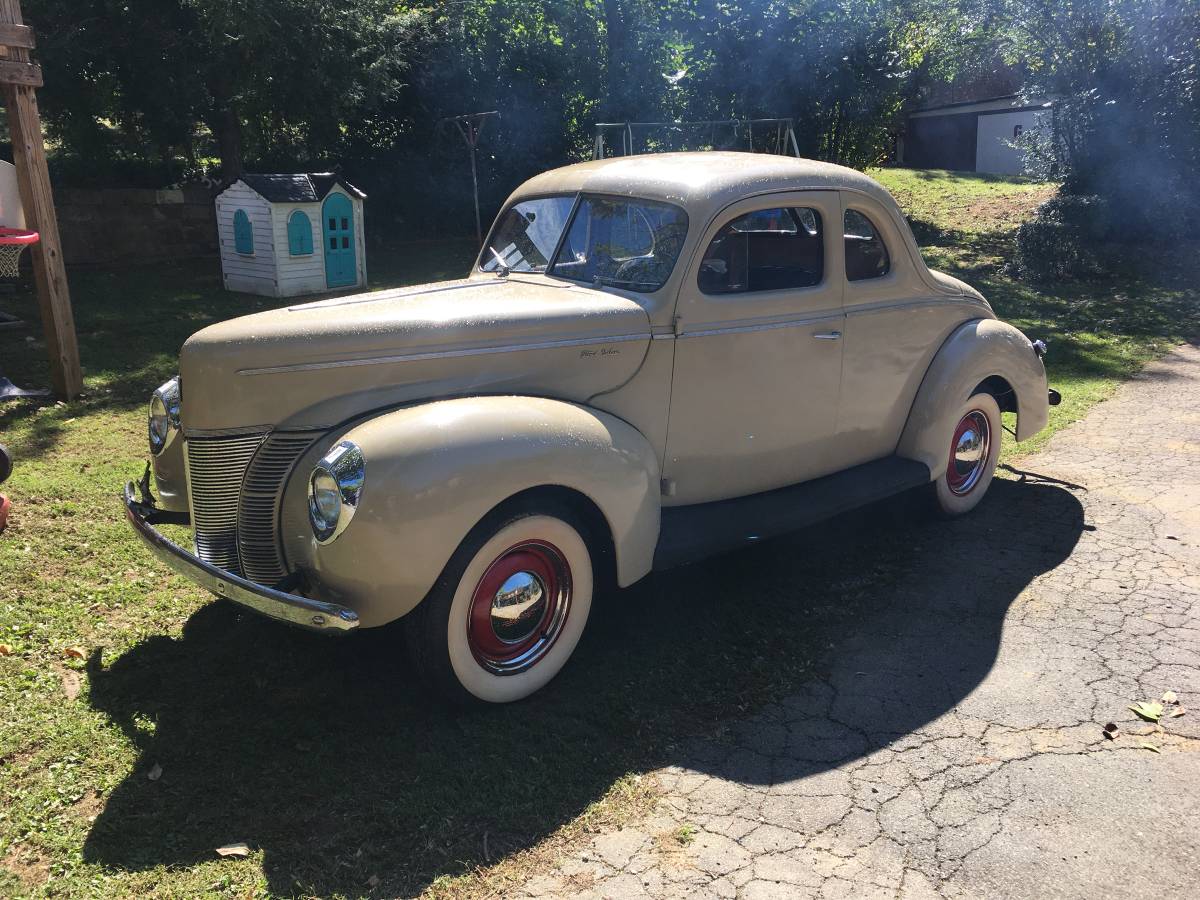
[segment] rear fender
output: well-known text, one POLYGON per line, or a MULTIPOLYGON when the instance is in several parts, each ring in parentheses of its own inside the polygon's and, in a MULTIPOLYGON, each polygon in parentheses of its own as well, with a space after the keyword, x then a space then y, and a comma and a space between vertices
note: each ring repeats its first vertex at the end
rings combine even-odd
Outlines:
POLYGON ((1049 404, 1045 368, 1028 338, 1013 326, 995 319, 981 319, 963 323, 947 338, 930 365, 919 389, 897 449, 898 455, 926 463, 934 480, 945 474, 949 459, 949 444, 960 408, 982 382, 993 377, 1003 378, 1014 390, 1017 412, 1017 440, 1022 441, 1041 431, 1047 425, 1049 404))

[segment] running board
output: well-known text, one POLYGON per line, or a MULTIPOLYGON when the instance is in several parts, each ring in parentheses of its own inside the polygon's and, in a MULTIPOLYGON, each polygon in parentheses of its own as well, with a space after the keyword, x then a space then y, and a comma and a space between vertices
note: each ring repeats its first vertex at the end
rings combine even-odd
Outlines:
POLYGON ((654 569, 668 569, 794 531, 856 508, 876 502, 931 481, 930 469, 922 463, 896 456, 892 456, 797 485, 739 498, 693 505, 663 508, 660 535, 654 558, 654 569))

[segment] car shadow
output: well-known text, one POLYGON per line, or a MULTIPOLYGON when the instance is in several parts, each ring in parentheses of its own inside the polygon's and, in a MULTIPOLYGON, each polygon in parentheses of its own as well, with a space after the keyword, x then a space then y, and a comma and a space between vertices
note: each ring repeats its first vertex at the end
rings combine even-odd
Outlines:
POLYGON ((121 728, 139 751, 139 762, 108 798, 85 843, 84 859, 121 870, 184 866, 215 857, 214 848, 239 841, 260 852, 270 890, 282 894, 414 894, 442 875, 461 873, 532 846, 577 816, 625 776, 676 764, 761 783, 810 776, 871 751, 949 711, 981 682, 996 659, 1005 612, 1026 585, 1068 557, 1085 527, 1080 502, 1059 484, 997 480, 985 503, 968 518, 947 523, 913 515, 912 497, 902 497, 739 553, 647 579, 633 588, 602 598, 573 662, 543 694, 513 706, 452 713, 420 693, 399 663, 396 636, 389 628, 336 641, 290 631, 217 602, 203 607, 187 622, 181 636, 147 639, 107 666, 90 660, 90 703, 121 728), (747 726, 766 701, 785 698, 826 716, 836 701, 840 728, 822 727, 767 769, 745 764, 736 770, 713 748, 725 733, 747 726))

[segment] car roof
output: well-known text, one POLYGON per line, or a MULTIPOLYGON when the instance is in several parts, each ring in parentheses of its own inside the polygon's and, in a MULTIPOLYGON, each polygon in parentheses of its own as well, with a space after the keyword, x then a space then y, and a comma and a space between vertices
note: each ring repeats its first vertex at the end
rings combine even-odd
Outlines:
POLYGON ((510 202, 534 195, 585 192, 637 197, 675 203, 684 207, 693 219, 707 219, 732 202, 758 194, 810 189, 839 189, 863 192, 893 211, 897 206, 888 192, 868 176, 846 167, 818 161, 786 156, 740 152, 705 151, 625 156, 587 162, 547 171, 525 182, 510 198, 510 202))

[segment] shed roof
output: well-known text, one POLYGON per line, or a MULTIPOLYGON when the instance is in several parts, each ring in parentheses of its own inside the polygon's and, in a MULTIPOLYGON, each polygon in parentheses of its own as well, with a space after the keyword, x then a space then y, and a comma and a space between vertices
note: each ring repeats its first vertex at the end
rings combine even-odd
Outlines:
POLYGON ((360 199, 366 199, 366 194, 335 173, 303 173, 299 174, 243 174, 240 180, 270 203, 298 203, 317 202, 323 200, 335 185, 339 185, 352 195, 360 199))

